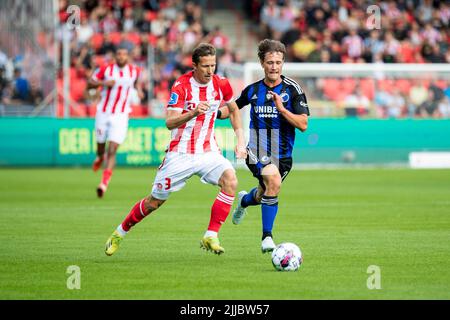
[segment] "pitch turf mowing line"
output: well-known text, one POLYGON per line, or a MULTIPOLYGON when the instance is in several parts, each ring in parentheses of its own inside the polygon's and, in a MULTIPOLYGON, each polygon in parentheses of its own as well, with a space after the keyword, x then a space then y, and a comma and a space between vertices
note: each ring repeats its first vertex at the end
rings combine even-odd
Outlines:
MULTIPOLYGON (((137 200, 145 196, 150 189, 155 169, 119 169, 115 173, 105 199, 96 200, 95 189, 100 176, 87 169, 0 169, 0 299, 301 299, 450 299, 450 206, 450 170, 331 170, 293 171, 283 185, 279 203, 280 210, 274 231, 276 242, 289 241, 301 246, 305 260, 298 273, 276 272, 271 265, 269 255, 260 254, 261 214, 259 208, 250 208, 242 224, 234 227, 229 216, 221 231, 221 241, 227 252, 219 257, 199 249, 199 241, 208 223, 210 207, 217 194, 217 188, 201 184, 195 176, 182 191, 177 193, 156 213, 147 218, 128 235, 115 256, 107 258, 102 251, 106 239, 137 200), (367 290, 367 267, 374 264, 381 268, 381 290, 367 290), (81 268, 81 290, 68 290, 66 268, 75 264, 81 268)), ((238 170, 239 190, 249 190, 256 183, 247 170, 238 170)))

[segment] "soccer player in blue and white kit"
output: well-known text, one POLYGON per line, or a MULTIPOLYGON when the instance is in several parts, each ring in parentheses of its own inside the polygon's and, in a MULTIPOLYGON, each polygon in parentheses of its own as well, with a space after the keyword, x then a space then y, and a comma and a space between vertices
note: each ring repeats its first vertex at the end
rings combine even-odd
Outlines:
MULTIPOLYGON (((237 106, 241 109, 250 103, 250 134, 247 148, 248 154, 246 161, 247 166, 260 183, 249 192, 243 191, 239 192, 238 204, 234 211, 232 220, 234 224, 239 224, 245 215, 247 206, 261 205, 262 215, 262 243, 261 248, 263 253, 273 251, 276 246, 273 240, 272 231, 274 223, 278 210, 278 195, 280 191, 282 181, 286 178, 292 166, 292 153, 295 137, 295 128, 303 132, 307 129, 309 110, 305 94, 298 83, 282 75, 282 70, 286 53, 286 47, 280 41, 265 39, 258 44, 258 56, 265 75, 264 79, 258 81, 247 86, 236 101, 237 106)), ((222 108, 220 114, 221 119, 229 117, 227 108, 222 108)))

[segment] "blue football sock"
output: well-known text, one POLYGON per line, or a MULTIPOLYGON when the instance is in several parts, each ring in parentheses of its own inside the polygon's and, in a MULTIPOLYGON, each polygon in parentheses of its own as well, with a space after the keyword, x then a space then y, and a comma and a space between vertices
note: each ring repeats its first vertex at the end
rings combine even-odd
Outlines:
POLYGON ((263 234, 265 233, 269 233, 271 234, 278 209, 278 200, 277 196, 267 196, 263 195, 261 203, 262 211, 262 216, 263 234))
POLYGON ((241 204, 243 208, 250 206, 258 205, 259 203, 255 200, 257 189, 258 188, 253 188, 251 191, 242 198, 241 204))

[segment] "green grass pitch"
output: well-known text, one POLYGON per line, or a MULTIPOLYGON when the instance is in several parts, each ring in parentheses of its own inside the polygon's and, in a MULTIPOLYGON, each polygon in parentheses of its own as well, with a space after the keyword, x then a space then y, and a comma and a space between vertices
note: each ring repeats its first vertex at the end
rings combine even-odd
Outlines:
MULTIPOLYGON (((221 241, 226 250, 225 255, 217 256, 199 249, 199 242, 209 221, 210 207, 217 193, 217 188, 203 184, 194 176, 182 191, 173 194, 166 204, 134 228, 123 242, 119 251, 112 258, 104 255, 104 243, 135 202, 149 193, 156 169, 116 169, 106 198, 96 199, 95 189, 100 177, 89 169, 0 169, 0 299, 282 299, 450 299, 450 170, 367 169, 353 170, 314 170, 292 171, 282 187, 274 233, 276 242, 294 242, 300 246, 304 255, 304 262, 299 271, 292 273, 274 271, 269 256, 260 253, 261 216, 259 207, 252 207, 241 226, 232 225, 230 216, 222 228, 221 241), (82 288, 73 290, 67 289, 67 268, 72 265, 80 266, 82 288), (369 265, 380 266, 381 289, 368 290, 369 265)), ((238 170, 239 190, 252 188, 256 181, 247 170, 238 170)))

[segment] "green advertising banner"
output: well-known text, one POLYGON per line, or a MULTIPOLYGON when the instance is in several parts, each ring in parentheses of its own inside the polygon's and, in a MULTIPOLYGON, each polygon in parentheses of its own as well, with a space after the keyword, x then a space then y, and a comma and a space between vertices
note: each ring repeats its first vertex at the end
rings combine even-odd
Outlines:
MULTIPOLYGON (((334 164, 351 163, 372 164, 407 163, 409 153, 415 151, 450 151, 450 120, 369 120, 347 119, 311 119, 306 133, 298 132, 293 156, 295 162, 303 163, 334 164)), ((86 166, 91 164, 95 157, 96 145, 93 119, 0 118, 0 166, 70 166, 75 165, 86 166)), ((136 166, 160 164, 169 141, 170 133, 162 119, 131 119, 127 139, 120 147, 118 153, 118 164, 136 166)), ((235 138, 228 120, 216 122, 215 134, 220 147, 225 156, 232 161, 235 138)))

